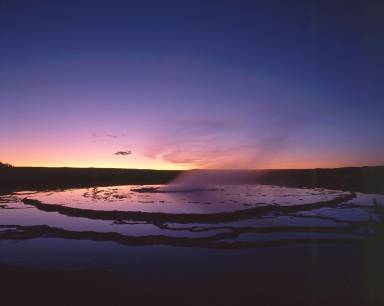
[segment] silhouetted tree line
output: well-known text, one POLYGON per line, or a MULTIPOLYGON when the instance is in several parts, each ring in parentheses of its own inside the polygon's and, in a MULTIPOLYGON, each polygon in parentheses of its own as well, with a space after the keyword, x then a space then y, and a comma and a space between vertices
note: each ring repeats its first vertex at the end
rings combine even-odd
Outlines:
POLYGON ((8 163, 6 163, 0 162, 0 168, 10 168, 14 166, 8 163))

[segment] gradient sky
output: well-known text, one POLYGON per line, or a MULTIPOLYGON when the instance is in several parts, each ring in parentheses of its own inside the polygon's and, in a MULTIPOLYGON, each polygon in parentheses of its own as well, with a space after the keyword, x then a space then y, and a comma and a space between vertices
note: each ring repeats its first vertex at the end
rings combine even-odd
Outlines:
POLYGON ((177 169, 198 168, 298 168, 352 166, 384 164, 384 73, 384 3, 380 1, 309 1, 208 1, 128 1, 24 1, 0 0, 0 160, 16 165, 177 169), (114 154, 128 149, 132 154, 114 154))

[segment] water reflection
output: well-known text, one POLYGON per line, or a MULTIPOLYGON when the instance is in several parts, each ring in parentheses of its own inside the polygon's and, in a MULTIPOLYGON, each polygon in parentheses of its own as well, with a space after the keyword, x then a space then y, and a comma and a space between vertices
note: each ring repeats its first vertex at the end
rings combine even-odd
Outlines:
POLYGON ((305 243, 310 241, 347 243, 361 239, 367 230, 368 220, 375 219, 373 199, 380 203, 384 203, 384 195, 369 195, 321 189, 299 189, 273 186, 239 185, 212 186, 204 190, 197 190, 193 192, 158 192, 163 186, 120 186, 104 188, 75 189, 59 191, 41 192, 22 192, 0 197, 0 240, 24 241, 39 238, 60 238, 82 240, 107 241, 125 245, 163 245, 231 249, 305 243))
POLYGON ((160 185, 151 187, 133 186, 124 186, 105 188, 77 189, 52 192, 40 192, 26 197, 30 199, 34 199, 46 204, 63 205, 69 207, 105 211, 135 211, 157 213, 181 213, 185 214, 229 212, 239 210, 245 207, 252 207, 272 205, 289 206, 329 201, 339 197, 348 196, 352 193, 320 189, 302 189, 260 185, 239 185, 211 186, 203 189, 184 191, 165 191, 160 185))

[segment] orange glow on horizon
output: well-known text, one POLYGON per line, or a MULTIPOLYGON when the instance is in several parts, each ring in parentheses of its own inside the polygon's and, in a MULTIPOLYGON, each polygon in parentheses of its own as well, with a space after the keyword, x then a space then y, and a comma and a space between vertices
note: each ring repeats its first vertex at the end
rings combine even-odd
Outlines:
POLYGON ((15 166, 48 167, 103 168, 173 170, 206 169, 300 169, 323 168, 332 168, 356 166, 372 166, 381 164, 376 160, 370 159, 363 155, 358 156, 328 155, 322 152, 310 152, 294 151, 286 152, 260 160, 255 159, 251 152, 246 150, 238 150, 229 154, 223 154, 219 153, 212 155, 202 153, 198 155, 193 151, 183 154, 183 158, 198 157, 201 162, 176 162, 172 160, 167 160, 162 156, 153 156, 140 154, 140 151, 133 150, 132 154, 125 156, 118 156, 113 153, 125 147, 112 147, 107 143, 91 143, 76 139, 71 144, 62 142, 54 145, 54 141, 46 141, 43 147, 28 140, 22 143, 17 143, 12 147, 1 147, 0 161, 9 163, 15 166), (45 145, 49 142, 53 145, 45 145))
MULTIPOLYGON (((190 164, 174 163, 156 159, 141 158, 129 161, 123 161, 118 158, 114 160, 96 160, 92 161, 86 160, 73 160, 62 161, 54 159, 46 160, 43 158, 38 158, 33 160, 21 159, 4 159, 3 162, 8 162, 14 166, 19 167, 55 167, 92 168, 108 168, 131 169, 142 169, 165 170, 180 170, 205 169, 202 166, 190 164)), ((326 168, 354 167, 357 166, 375 166, 379 165, 378 163, 368 162, 357 164, 353 161, 346 161, 342 162, 338 161, 312 161, 304 160, 302 161, 267 162, 254 167, 244 168, 244 169, 303 169, 326 168)), ((231 169, 231 167, 222 167, 222 169, 231 169)))

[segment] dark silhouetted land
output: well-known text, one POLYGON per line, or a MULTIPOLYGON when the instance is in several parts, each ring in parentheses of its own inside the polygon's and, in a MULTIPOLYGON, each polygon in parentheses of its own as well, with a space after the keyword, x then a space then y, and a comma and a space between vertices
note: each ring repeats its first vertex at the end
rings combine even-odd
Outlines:
MULTIPOLYGON (((170 182, 183 172, 182 171, 168 170, 113 169, 99 168, 55 168, 33 167, 6 167, 0 169, 0 192, 5 193, 20 190, 41 190, 54 189, 81 188, 99 186, 125 185, 132 184, 146 185, 149 184, 165 184, 170 182)), ((384 193, 384 166, 376 166, 374 167, 358 167, 327 169, 279 170, 246 170, 247 174, 247 182, 243 182, 239 181, 238 183, 254 183, 278 185, 294 187, 326 188, 371 193, 384 193)), ((228 174, 231 170, 222 170, 224 175, 228 174)))

